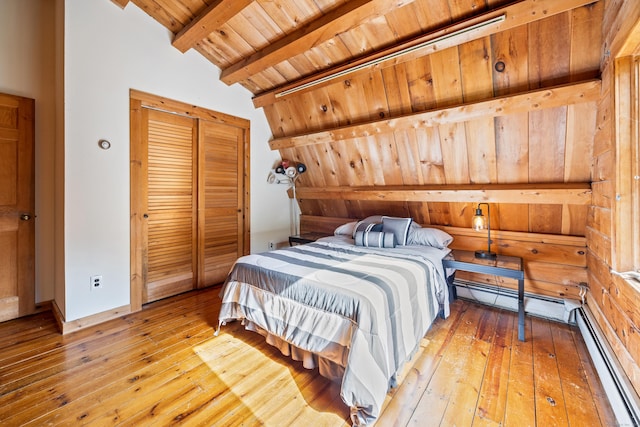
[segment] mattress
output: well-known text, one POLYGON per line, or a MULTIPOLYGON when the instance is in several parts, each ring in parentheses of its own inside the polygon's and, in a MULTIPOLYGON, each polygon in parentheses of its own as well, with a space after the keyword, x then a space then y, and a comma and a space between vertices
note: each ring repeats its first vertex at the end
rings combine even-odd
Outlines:
POLYGON ((341 398, 351 409, 351 421, 357 426, 371 424, 378 416, 386 394, 395 384, 397 373, 418 349, 420 341, 438 314, 448 316, 448 290, 442 267, 442 259, 450 251, 424 246, 405 246, 385 249, 354 246, 352 240, 333 237, 309 244, 242 257, 236 261, 221 291, 222 304, 219 316, 220 327, 230 320, 242 320, 247 328, 263 334, 271 344, 278 346, 283 353, 305 361, 305 367, 318 367, 321 374, 341 383, 341 398))

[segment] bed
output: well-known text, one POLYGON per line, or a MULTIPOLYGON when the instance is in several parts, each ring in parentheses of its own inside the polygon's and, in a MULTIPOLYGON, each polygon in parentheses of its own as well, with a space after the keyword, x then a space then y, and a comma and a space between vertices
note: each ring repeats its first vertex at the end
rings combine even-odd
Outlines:
POLYGON ((417 350, 421 340, 438 314, 446 318, 449 312, 448 288, 441 261, 449 252, 449 248, 410 244, 393 247, 372 247, 355 245, 353 235, 339 235, 321 239, 314 243, 241 257, 234 264, 221 291, 222 300, 218 331, 227 321, 242 320, 246 329, 261 333, 270 344, 279 348, 283 354, 302 361, 306 368, 318 368, 321 375, 341 383, 341 398, 351 411, 351 420, 355 426, 370 425, 377 417, 389 388, 395 386, 398 372, 417 350))

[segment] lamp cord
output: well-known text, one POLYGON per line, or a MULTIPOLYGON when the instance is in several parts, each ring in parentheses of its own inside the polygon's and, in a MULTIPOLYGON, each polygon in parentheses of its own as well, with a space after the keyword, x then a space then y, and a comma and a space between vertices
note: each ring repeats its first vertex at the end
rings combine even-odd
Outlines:
MULTIPOLYGON (((497 292, 495 296, 494 301, 489 304, 495 307, 496 307, 497 299, 501 296, 501 292, 502 286, 498 281, 498 277, 494 275, 494 284, 497 289, 497 292)), ((467 285, 467 290, 468 288, 470 294, 476 302, 481 303, 482 303, 470 288, 467 285)))
POLYGON ((291 216, 291 220, 293 225, 292 230, 293 228, 293 235, 299 235, 298 216, 298 211, 299 209, 297 201, 296 188, 296 180, 297 176, 292 179, 292 184, 293 198, 291 202, 292 203, 291 216))

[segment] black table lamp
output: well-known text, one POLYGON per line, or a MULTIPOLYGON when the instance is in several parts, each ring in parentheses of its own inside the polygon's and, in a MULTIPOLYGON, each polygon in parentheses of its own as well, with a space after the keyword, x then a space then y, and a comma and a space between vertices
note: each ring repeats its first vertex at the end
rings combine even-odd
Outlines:
POLYGON ((488 213, 487 214, 486 227, 488 231, 487 236, 487 251, 479 250, 475 251, 475 257, 482 259, 496 259, 498 255, 494 252, 491 252, 490 221, 490 208, 488 203, 479 203, 476 209, 475 215, 472 221, 472 228, 476 231, 480 231, 484 230, 485 226, 485 218, 481 209, 481 205, 486 205, 488 213))

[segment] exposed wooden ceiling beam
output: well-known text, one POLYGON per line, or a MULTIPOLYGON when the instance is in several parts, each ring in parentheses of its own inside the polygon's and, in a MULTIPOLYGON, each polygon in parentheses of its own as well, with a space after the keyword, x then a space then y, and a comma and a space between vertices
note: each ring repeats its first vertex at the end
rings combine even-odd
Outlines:
POLYGON ((378 187, 296 187, 296 195, 299 200, 309 199, 314 200, 347 200, 370 201, 411 202, 450 202, 473 203, 487 202, 491 203, 591 205, 592 193, 590 183, 553 183, 551 184, 519 184, 471 185, 435 185, 394 187, 390 186, 378 187))
MULTIPOLYGON (((506 14, 506 21, 489 26, 483 27, 459 36, 444 39, 426 47, 383 62, 350 72, 348 78, 352 78, 359 75, 369 73, 373 70, 386 68, 438 51, 526 24, 588 4, 594 3, 594 0, 522 0, 504 7, 487 12, 469 19, 464 20, 409 41, 398 44, 342 65, 325 70, 255 96, 253 100, 255 108, 263 107, 284 98, 282 92, 326 77, 392 54, 403 50, 447 35, 497 17, 506 14)), ((335 80, 330 80, 295 93, 302 93, 335 83, 335 80)))
POLYGON ((227 21, 253 2, 253 0, 217 0, 212 3, 201 13, 182 29, 174 38, 172 45, 184 53, 199 42, 205 38, 211 33, 222 26, 227 21))
POLYGON ((352 0, 314 21, 302 26, 286 36, 276 41, 250 56, 222 70, 220 79, 229 85, 246 79, 252 75, 300 54, 326 41, 334 38, 339 34, 351 29, 375 17, 383 15, 393 10, 413 2, 415 0, 399 0, 395 1, 381 0, 352 0))
POLYGON ((600 96, 601 80, 589 80, 588 81, 542 89, 523 93, 493 98, 483 101, 475 102, 434 110, 346 126, 295 136, 276 138, 269 143, 272 150, 296 147, 363 137, 391 132, 405 128, 430 127, 450 123, 458 123, 476 119, 501 116, 517 113, 532 111, 598 100, 600 96))
POLYGON ((131 0, 110 0, 121 8, 124 9, 129 2, 131 0))
POLYGON ((620 6, 620 10, 617 15, 618 19, 610 28, 606 28, 605 40, 611 40, 610 45, 607 46, 613 57, 619 57, 636 54, 640 41, 640 2, 623 2, 620 6))

